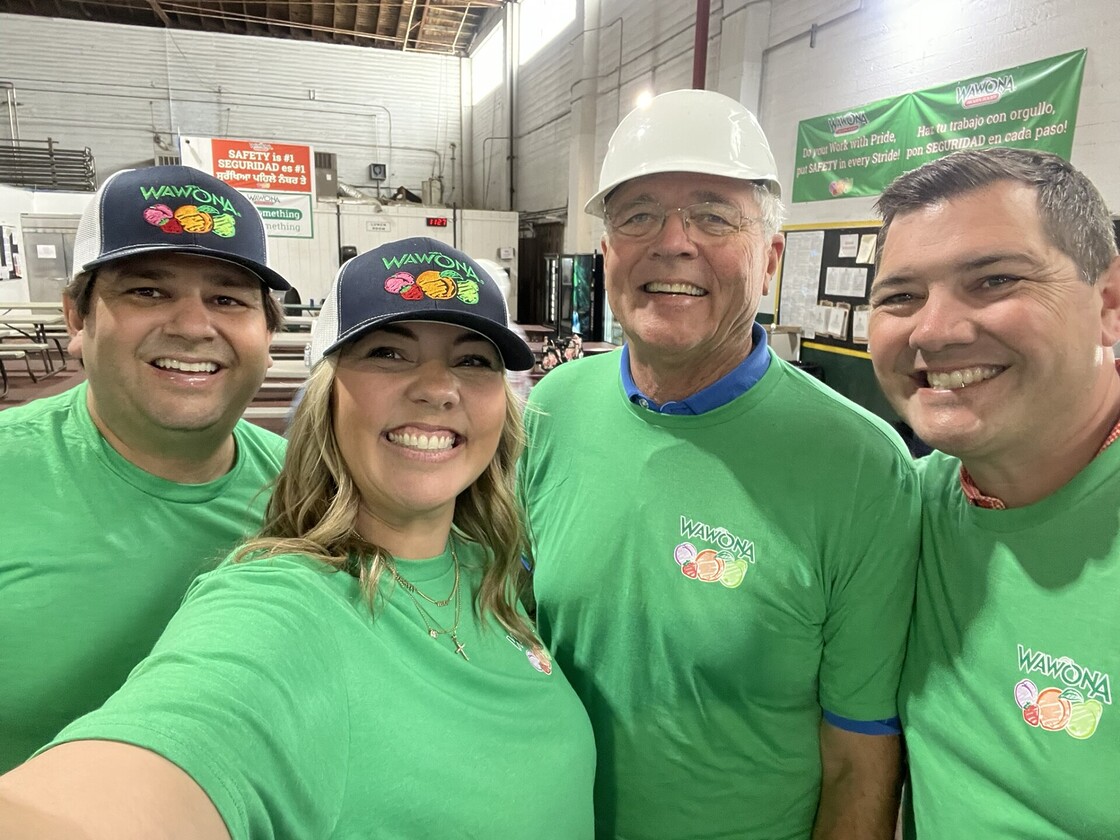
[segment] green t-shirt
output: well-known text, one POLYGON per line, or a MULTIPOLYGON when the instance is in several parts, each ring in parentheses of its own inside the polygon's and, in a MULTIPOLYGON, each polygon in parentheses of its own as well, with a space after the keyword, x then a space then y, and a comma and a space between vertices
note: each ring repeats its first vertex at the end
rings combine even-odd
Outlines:
MULTIPOLYGON (((476 547, 461 546, 464 595, 458 637, 470 660, 459 657, 447 635, 431 639, 410 597, 389 580, 372 614, 355 578, 310 559, 288 556, 225 566, 199 579, 153 651, 106 706, 66 728, 57 741, 94 738, 129 742, 163 755, 190 774, 218 808, 234 840, 274 838, 495 838, 590 838, 594 744, 586 714, 562 674, 544 653, 514 642, 491 616, 483 622, 471 608, 470 591, 480 576, 476 547)), ((453 567, 447 552, 439 558, 401 563, 401 573, 427 594, 442 597, 452 591, 453 567)), ((422 602, 441 628, 453 623, 453 601, 441 609, 422 602)))
POLYGON ((823 709, 856 722, 893 718, 905 636, 911 613, 919 522, 918 482, 908 455, 889 426, 772 356, 766 375, 747 392, 724 406, 697 416, 665 416, 631 404, 622 390, 617 353, 573 362, 550 373, 533 390, 527 415, 530 437, 520 476, 537 563, 534 578, 541 632, 588 709, 597 739, 596 819, 598 836, 626 838, 808 838, 818 803, 820 774, 819 732, 823 709))
POLYGON ((988 510, 968 504, 959 485, 960 460, 938 453, 923 459, 924 525, 915 614, 899 696, 911 766, 911 816, 922 840, 956 837, 1027 838, 1034 840, 1114 840, 1120 836, 1120 710, 1114 708, 1113 683, 1120 672, 1120 447, 1114 444, 1060 490, 1036 504, 1009 510, 988 510))
POLYGON ((236 426, 237 461, 226 475, 206 484, 184 485, 158 478, 124 460, 103 438, 89 417, 84 383, 61 394, 0 412, 0 458, 5 496, 0 507, 0 729, 0 773, 21 763, 71 721, 101 705, 124 681, 131 669, 148 653, 197 574, 214 567, 241 538, 258 527, 269 495, 264 490, 282 464, 284 441, 278 436, 243 421, 236 426))

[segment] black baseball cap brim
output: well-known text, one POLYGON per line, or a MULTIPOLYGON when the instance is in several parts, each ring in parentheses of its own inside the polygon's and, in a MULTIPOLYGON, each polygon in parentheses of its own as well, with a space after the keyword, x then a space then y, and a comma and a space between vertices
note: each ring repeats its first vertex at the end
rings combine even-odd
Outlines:
POLYGON ((82 271, 91 271, 127 257, 157 253, 178 253, 208 258, 236 265, 247 270, 255 276, 268 288, 279 291, 287 291, 290 287, 289 282, 276 272, 251 259, 243 258, 225 251, 219 251, 200 245, 186 242, 156 243, 136 245, 101 254, 97 259, 85 263, 82 267, 82 271))
POLYGON ((341 349, 345 345, 357 340, 369 333, 392 323, 413 321, 443 323, 459 326, 480 334, 487 339, 498 349, 505 367, 510 370, 521 371, 530 369, 537 363, 532 349, 513 331, 488 318, 456 310, 444 309, 411 309, 405 312, 385 314, 356 324, 323 350, 322 355, 326 356, 341 349))

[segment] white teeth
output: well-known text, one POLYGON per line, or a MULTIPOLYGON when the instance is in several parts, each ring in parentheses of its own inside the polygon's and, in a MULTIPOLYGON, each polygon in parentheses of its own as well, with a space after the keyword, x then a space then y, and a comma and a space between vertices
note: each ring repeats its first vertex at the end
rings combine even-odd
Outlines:
POLYGON ((947 372, 939 372, 927 371, 926 376, 929 386, 934 389, 945 390, 959 389, 975 383, 990 379, 1002 372, 1003 368, 995 366, 976 366, 947 372))
POLYGON ((682 294, 692 296, 703 296, 707 293, 703 290, 690 284, 680 283, 651 282, 645 285, 647 292, 654 293, 661 293, 682 294))
POLYGON ((214 373, 218 371, 219 365, 212 362, 204 362, 190 363, 168 358, 162 358, 154 361, 153 364, 159 368, 175 370, 186 372, 207 373, 214 373))
POLYGON ((455 440, 453 435, 438 433, 430 434, 388 433, 389 440, 395 444, 409 448, 430 451, 446 450, 453 447, 455 440))

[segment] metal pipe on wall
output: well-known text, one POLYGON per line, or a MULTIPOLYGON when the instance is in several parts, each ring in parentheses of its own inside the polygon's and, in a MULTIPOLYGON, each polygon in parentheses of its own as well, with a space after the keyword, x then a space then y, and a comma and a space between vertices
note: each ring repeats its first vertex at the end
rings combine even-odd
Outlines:
POLYGON ((864 0, 858 0, 857 6, 833 18, 819 23, 814 21, 808 29, 790 36, 777 43, 769 45, 762 51, 761 62, 761 70, 758 84, 759 94, 759 112, 756 116, 761 120, 765 120, 762 110, 763 99, 762 94, 765 89, 768 60, 771 53, 807 35, 810 37, 810 48, 815 48, 815 37, 818 32, 864 10, 864 0))
POLYGON ((609 72, 589 77, 580 77, 569 86, 569 99, 573 99, 576 87, 586 81, 603 79, 613 75, 616 76, 616 89, 618 93, 616 100, 616 124, 620 121, 621 83, 622 58, 624 39, 624 21, 620 15, 607 24, 582 30, 580 34, 572 38, 569 42, 569 47, 588 33, 608 29, 618 22, 619 26, 619 41, 617 61, 617 67, 609 72))
POLYGON ((485 207, 488 199, 489 181, 488 166, 490 160, 487 156, 486 148, 486 144, 492 141, 499 140, 510 140, 510 136, 491 136, 483 139, 482 149, 483 169, 483 190, 482 203, 485 207))
POLYGON ((517 3, 507 3, 505 7, 505 21, 507 81, 508 125, 509 146, 508 153, 508 199, 510 211, 516 211, 516 149, 514 143, 516 135, 516 99, 518 82, 517 71, 519 55, 518 24, 519 20, 517 3))
POLYGON ((13 83, 9 81, 2 81, 0 84, 5 90, 7 107, 9 115, 10 137, 14 144, 18 144, 19 139, 19 133, 18 116, 16 110, 18 104, 16 90, 13 83))
POLYGON ((705 88, 706 77, 707 48, 710 8, 710 0, 697 0, 697 7, 695 29, 694 56, 692 88, 701 90, 705 88))
POLYGON ((398 150, 407 151, 421 152, 433 155, 436 159, 437 170, 434 174, 442 179, 444 167, 442 155, 436 150, 431 148, 399 145, 391 148, 398 150))
POLYGON ((338 260, 341 266, 342 243, 343 245, 341 215, 341 201, 337 201, 335 204, 336 218, 336 233, 338 242, 336 250, 338 260))

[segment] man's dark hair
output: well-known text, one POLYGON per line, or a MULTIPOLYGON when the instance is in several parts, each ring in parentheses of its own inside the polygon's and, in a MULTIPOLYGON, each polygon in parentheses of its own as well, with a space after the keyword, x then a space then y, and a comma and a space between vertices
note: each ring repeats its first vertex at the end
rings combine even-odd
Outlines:
POLYGON ((880 261, 891 223, 896 216, 921 209, 1001 181, 1014 181, 1032 187, 1036 193, 1042 226, 1054 245, 1074 261, 1085 281, 1092 286, 1118 254, 1110 213, 1101 194, 1087 177, 1065 160, 1054 154, 1023 149, 998 147, 959 151, 928 163, 895 179, 882 194, 874 206, 884 219, 877 241, 876 261, 880 261))

